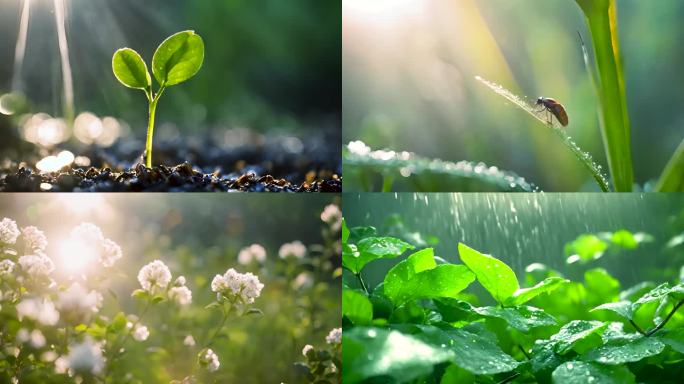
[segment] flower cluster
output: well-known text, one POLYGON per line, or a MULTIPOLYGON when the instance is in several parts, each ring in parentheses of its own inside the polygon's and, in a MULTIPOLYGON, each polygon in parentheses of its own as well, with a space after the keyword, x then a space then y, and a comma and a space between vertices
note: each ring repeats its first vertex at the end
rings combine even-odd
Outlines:
POLYGON ((290 258, 301 259, 306 256, 307 249, 305 245, 300 241, 297 240, 290 243, 286 243, 282 245, 279 250, 279 258, 284 259, 290 258))
POLYGON ((220 301, 225 298, 234 303, 250 304, 254 302, 255 298, 259 297, 264 286, 260 281, 258 277, 251 273, 242 274, 231 268, 223 275, 216 275, 212 281, 211 286, 212 291, 217 293, 217 300, 220 301))
POLYGON ((44 233, 40 230, 34 226, 29 226, 21 229, 21 234, 24 244, 26 250, 33 252, 44 252, 47 246, 48 242, 46 237, 44 233))
POLYGON ((220 366, 219 358, 212 349, 206 349, 199 353, 198 359, 200 366, 204 367, 210 372, 215 372, 220 366))
POLYGON ((15 221, 8 218, 3 218, 0 222, 0 243, 6 244, 10 245, 15 243, 20 234, 20 232, 15 221))
POLYGON ((137 277, 142 289, 153 294, 156 290, 166 290, 166 289, 172 278, 172 274, 166 264, 160 260, 154 260, 141 268, 138 273, 137 277))
POLYGON ((318 382, 341 383, 341 375, 336 362, 340 361, 342 328, 333 328, 325 338, 327 344, 331 346, 330 350, 322 348, 318 349, 308 343, 302 350, 302 355, 307 359, 303 365, 309 369, 309 378, 311 382, 318 382))
POLYGON ((320 216, 321 220, 326 223, 329 224, 332 231, 336 232, 340 230, 342 225, 342 213, 340 210, 338 205, 334 204, 328 204, 324 209, 320 216))
POLYGON ((82 223, 73 229, 70 234, 70 241, 82 246, 79 248, 88 254, 82 256, 94 261, 97 260, 104 267, 109 268, 113 266, 117 260, 121 258, 123 254, 121 247, 115 242, 109 239, 105 238, 100 228, 91 223, 82 223))
POLYGON ((266 251, 264 247, 259 244, 253 244, 240 250, 238 254, 238 262, 243 265, 249 265, 255 261, 259 263, 263 263, 266 259, 266 251))
POLYGON ((68 289, 58 294, 57 307, 64 318, 72 324, 77 324, 86 322, 93 313, 97 313, 102 305, 103 297, 98 291, 93 290, 89 291, 83 287, 78 283, 73 283, 68 289))
POLYGON ((44 254, 39 253, 34 255, 27 255, 21 256, 18 260, 18 262, 24 272, 30 277, 35 279, 46 278, 53 272, 55 268, 52 260, 44 254))
POLYGON ((342 330, 342 328, 333 328, 326 337, 326 343, 333 345, 337 345, 341 344, 342 330))
POLYGON ((154 260, 141 268, 138 273, 138 280, 144 292, 150 295, 155 295, 166 294, 169 299, 182 306, 189 305, 192 301, 192 292, 186 285, 186 280, 184 276, 179 276, 172 285, 170 283, 172 279, 172 275, 168 267, 165 263, 160 260, 154 260))

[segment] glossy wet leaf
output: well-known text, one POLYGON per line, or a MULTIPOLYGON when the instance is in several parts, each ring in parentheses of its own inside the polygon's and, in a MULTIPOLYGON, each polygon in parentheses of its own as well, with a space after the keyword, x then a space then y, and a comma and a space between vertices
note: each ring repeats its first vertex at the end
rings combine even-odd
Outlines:
POLYGON ((617 367, 611 366, 607 366, 594 363, 578 361, 570 361, 562 364, 555 369, 552 375, 554 384, 584 384, 588 383, 603 384, 631 384, 635 383, 635 376, 631 373, 627 367, 621 366, 617 367))
POLYGON ((672 330, 663 335, 659 335, 659 339, 664 343, 671 347, 673 349, 680 353, 684 354, 684 328, 680 328, 672 330))
POLYGON ((554 317, 548 314, 541 309, 529 306, 522 306, 502 308, 489 306, 489 307, 474 308, 474 311, 482 316, 499 318, 504 320, 512 327, 523 332, 527 332, 532 328, 544 326, 555 325, 556 321, 554 317))
POLYGON ((608 302, 616 301, 618 297, 620 289, 620 284, 618 280, 613 277, 603 268, 595 268, 585 272, 584 276, 587 293, 587 301, 589 306, 599 305, 608 302))
POLYGON ((516 275, 510 267, 501 261, 489 255, 484 254, 465 245, 466 244, 459 243, 458 247, 461 260, 474 272, 479 282, 492 296, 498 303, 503 303, 519 289, 519 286, 516 275))
POLYGON ((448 361, 453 357, 453 352, 439 346, 434 346, 420 340, 412 335, 407 335, 395 330, 376 328, 357 327, 343 332, 343 367, 342 374, 344 383, 354 384, 370 378, 382 376, 389 377, 399 383, 407 382, 432 372, 433 365, 448 361))
POLYGON ((510 306, 521 305, 543 293, 549 293, 553 291, 569 281, 559 277, 548 277, 534 286, 529 288, 522 288, 517 290, 511 297, 507 299, 505 305, 510 306))
POLYGON ((635 302, 635 306, 637 307, 643 304, 656 301, 660 301, 671 293, 671 289, 668 283, 663 283, 645 294, 641 297, 635 302))
POLYGON ((608 246, 608 244, 597 236, 593 234, 582 234, 573 241, 565 245, 565 254, 567 258, 566 262, 570 264, 579 261, 585 261, 594 260, 602 257, 608 246))
POLYGON ((342 295, 342 313, 353 323, 357 325, 367 325, 373 320, 373 307, 370 301, 366 295, 360 292, 349 289, 344 289, 342 295))
POLYGON ((423 298, 432 298, 449 297, 453 298, 475 280, 475 275, 464 265, 444 264, 437 266, 432 249, 428 248, 413 254, 395 266, 386 274, 384 282, 384 294, 397 306, 414 299, 423 298))
POLYGON ((359 273, 368 262, 383 258, 394 258, 399 256, 407 250, 415 248, 411 245, 398 239, 390 237, 368 237, 362 239, 353 248, 351 243, 346 253, 343 248, 343 265, 354 273, 359 273))
POLYGON ((623 317, 629 320, 632 320, 634 315, 634 307, 632 302, 626 301, 618 301, 620 302, 607 303, 597 306, 590 311, 604 310, 608 310, 614 312, 623 317))
POLYGON ((470 372, 454 364, 447 367, 439 383, 440 384, 453 384, 472 383, 476 382, 476 377, 470 372))
POLYGON ((548 382, 554 369, 564 362, 568 360, 568 357, 565 357, 554 352, 555 343, 550 341, 539 341, 532 347, 531 354, 530 365, 535 375, 539 380, 541 382, 548 382))
POLYGON ((439 348, 452 352, 450 359, 456 365, 468 371, 478 375, 485 375, 511 371, 519 365, 518 361, 502 351, 500 347, 493 341, 494 337, 471 332, 462 328, 455 328, 446 330, 431 326, 414 326, 421 331, 415 334, 417 338, 439 348))
POLYGON ((151 77, 145 63, 138 53, 132 49, 128 48, 122 48, 115 52, 112 59, 112 69, 117 80, 125 86, 130 88, 146 90, 151 86, 151 77))
POLYGON ((606 344, 586 353, 582 356, 582 360, 587 361, 595 361, 602 364, 606 364, 615 365, 639 361, 645 358, 659 354, 663 351, 665 344, 656 337, 645 337, 639 334, 630 334, 611 339, 606 344))
POLYGON ((188 30, 176 33, 162 42, 155 52, 152 61, 152 68, 154 76, 160 85, 169 86, 181 83, 195 75, 201 67, 204 59, 204 44, 201 37, 193 31, 188 30))
POLYGON ((603 331, 608 325, 608 323, 597 321, 574 320, 564 325, 550 340, 555 343, 553 348, 555 352, 562 355, 568 353, 577 345, 585 341, 600 344, 601 340, 600 336, 603 331))

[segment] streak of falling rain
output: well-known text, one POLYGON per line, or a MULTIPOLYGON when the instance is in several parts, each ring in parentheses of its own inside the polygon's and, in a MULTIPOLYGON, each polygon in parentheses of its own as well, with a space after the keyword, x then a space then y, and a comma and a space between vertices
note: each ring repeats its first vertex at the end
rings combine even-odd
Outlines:
MULTIPOLYGON (((668 226, 672 215, 684 211, 684 196, 677 194, 662 196, 655 194, 612 194, 608 195, 575 193, 569 194, 501 194, 492 193, 448 194, 444 193, 426 194, 396 193, 392 195, 382 194, 359 194, 356 198, 347 200, 349 194, 345 194, 344 212, 349 226, 375 226, 382 235, 384 222, 391 214, 399 214, 407 230, 419 232, 422 236, 436 236, 440 241, 434 250, 437 255, 453 263, 460 263, 457 252, 457 242, 462 242, 480 251, 491 254, 512 266, 522 283, 525 266, 535 262, 546 264, 569 277, 581 279, 578 267, 565 264, 564 245, 582 234, 624 229, 634 232, 645 232, 655 236, 655 242, 629 252, 630 262, 616 262, 615 258, 605 256, 588 267, 604 267, 620 280, 625 288, 635 282, 648 279, 642 260, 653 262, 652 254, 660 251, 669 238, 668 226)), ((369 278, 379 282, 384 274, 397 260, 380 260, 368 270, 369 278)))

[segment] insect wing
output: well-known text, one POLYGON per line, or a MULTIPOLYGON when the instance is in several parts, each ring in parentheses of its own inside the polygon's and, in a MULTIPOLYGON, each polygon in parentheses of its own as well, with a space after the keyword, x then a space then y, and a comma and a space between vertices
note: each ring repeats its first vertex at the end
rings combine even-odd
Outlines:
POLYGON ((558 103, 557 103, 550 108, 549 107, 550 110, 558 120, 561 124, 563 126, 567 126, 569 122, 568 116, 567 113, 562 105, 558 103))

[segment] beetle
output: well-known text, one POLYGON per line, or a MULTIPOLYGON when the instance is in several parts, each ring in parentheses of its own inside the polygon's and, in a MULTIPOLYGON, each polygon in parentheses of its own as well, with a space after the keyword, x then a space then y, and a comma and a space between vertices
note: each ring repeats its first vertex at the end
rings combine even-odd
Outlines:
MULTIPOLYGON (((554 99, 550 98, 543 97, 539 97, 536 102, 536 105, 543 107, 543 110, 548 112, 555 116, 562 126, 567 126, 569 122, 568 116, 566 111, 562 104, 561 104, 554 99)), ((551 123, 551 118, 548 118, 548 123, 551 123)))

